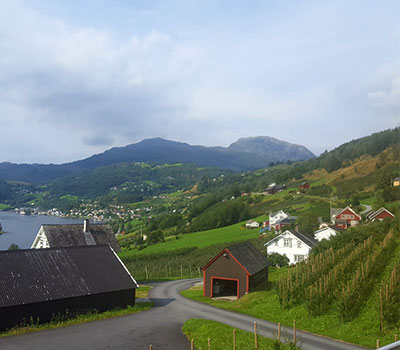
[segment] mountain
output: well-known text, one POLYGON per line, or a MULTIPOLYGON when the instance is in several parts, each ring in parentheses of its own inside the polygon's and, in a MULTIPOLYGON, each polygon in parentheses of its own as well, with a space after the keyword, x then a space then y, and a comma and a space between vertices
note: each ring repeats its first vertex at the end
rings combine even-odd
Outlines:
POLYGON ((309 151, 306 147, 279 140, 275 138, 267 136, 259 136, 255 137, 241 138, 237 141, 228 147, 228 151, 242 152, 250 154, 255 154, 267 160, 271 158, 271 154, 279 154, 280 160, 290 160, 292 161, 305 160, 316 157, 313 153, 309 151))
POLYGON ((308 159, 315 157, 312 153, 302 146, 295 145, 269 137, 242 138, 228 147, 214 147, 196 146, 185 143, 167 140, 160 138, 146 139, 138 143, 120 147, 116 147, 82 160, 58 165, 0 163, 0 180, 9 180, 39 183, 74 174, 80 172, 90 171, 100 167, 123 163, 138 162, 161 164, 184 163, 192 163, 202 166, 219 168, 236 171, 252 170, 266 167, 271 162, 281 162, 308 159))

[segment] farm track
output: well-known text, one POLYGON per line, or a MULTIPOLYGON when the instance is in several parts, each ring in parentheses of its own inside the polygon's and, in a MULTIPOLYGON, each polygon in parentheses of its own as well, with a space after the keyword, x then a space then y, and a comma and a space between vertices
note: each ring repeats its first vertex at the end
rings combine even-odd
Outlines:
MULTIPOLYGON (((166 349, 185 350, 190 349, 190 344, 181 331, 184 322, 191 318, 201 318, 222 322, 236 328, 248 331, 253 331, 253 322, 257 321, 259 334, 270 337, 276 336, 277 324, 262 320, 246 315, 215 308, 206 304, 196 302, 185 298, 180 295, 181 290, 188 288, 201 279, 192 279, 159 283, 150 291, 150 299, 155 303, 155 307, 150 310, 136 314, 61 328, 15 336, 7 337, 0 339, 0 349, 25 350, 85 350, 94 349, 98 350, 123 349, 149 349, 149 344, 153 344, 153 350, 166 349)), ((327 350, 337 350, 366 349, 358 346, 329 339, 298 330, 297 335, 301 340, 303 349, 308 350, 322 349, 327 350)), ((283 334, 291 335, 291 329, 282 327, 283 334)))

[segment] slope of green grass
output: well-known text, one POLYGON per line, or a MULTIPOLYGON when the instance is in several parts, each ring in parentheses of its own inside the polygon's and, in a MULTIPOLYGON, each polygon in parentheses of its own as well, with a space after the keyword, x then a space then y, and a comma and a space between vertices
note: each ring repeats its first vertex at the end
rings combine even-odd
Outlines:
MULTIPOLYGON (((130 250, 119 253, 120 258, 125 258, 130 256, 163 252, 192 247, 203 248, 211 245, 241 241, 258 237, 259 233, 259 229, 254 229, 248 230, 240 227, 246 223, 244 222, 221 228, 187 234, 178 236, 179 238, 174 240, 170 240, 165 242, 149 246, 141 250, 130 250)), ((257 221, 262 221, 268 218, 264 215, 253 219, 257 221)))
MULTIPOLYGON (((182 330, 190 341, 193 339, 196 349, 201 350, 208 350, 208 339, 210 339, 211 347, 213 349, 233 349, 233 328, 227 325, 214 321, 199 319, 192 319, 184 323, 182 330)), ((253 333, 244 331, 236 328, 236 350, 246 350, 254 348, 254 343, 255 341, 253 333)), ((276 340, 260 336, 258 336, 257 341, 258 349, 263 350, 276 350, 297 349, 287 344, 280 343, 276 340)))
POLYGON ((0 203, 0 210, 3 210, 12 208, 12 207, 6 204, 2 203, 0 203))
POLYGON ((394 341, 395 335, 400 333, 398 327, 385 328, 384 334, 380 333, 379 295, 379 291, 383 281, 387 281, 394 264, 399 260, 400 252, 400 243, 398 240, 397 248, 390 261, 385 268, 381 275, 376 278, 373 289, 369 298, 362 308, 358 316, 350 322, 342 322, 335 301, 330 311, 320 316, 310 316, 305 304, 297 305, 289 309, 282 309, 278 300, 276 291, 274 287, 276 280, 284 275, 287 269, 270 269, 269 281, 273 288, 264 288, 249 294, 236 301, 230 302, 218 300, 213 300, 202 295, 202 288, 195 288, 181 292, 183 296, 221 308, 244 313, 259 318, 274 322, 281 322, 282 325, 291 326, 295 318, 298 328, 337 339, 370 347, 374 347, 378 338, 381 346, 388 344, 394 341))

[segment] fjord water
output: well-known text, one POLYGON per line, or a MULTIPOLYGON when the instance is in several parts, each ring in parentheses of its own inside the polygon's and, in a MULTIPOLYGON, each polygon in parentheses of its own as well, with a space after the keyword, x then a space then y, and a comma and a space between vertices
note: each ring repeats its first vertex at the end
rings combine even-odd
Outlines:
POLYGON ((21 215, 14 212, 0 211, 0 222, 5 233, 0 235, 0 250, 6 250, 13 243, 17 244, 22 249, 30 248, 39 229, 42 224, 62 224, 83 223, 83 219, 73 219, 61 218, 53 216, 27 215, 21 215))

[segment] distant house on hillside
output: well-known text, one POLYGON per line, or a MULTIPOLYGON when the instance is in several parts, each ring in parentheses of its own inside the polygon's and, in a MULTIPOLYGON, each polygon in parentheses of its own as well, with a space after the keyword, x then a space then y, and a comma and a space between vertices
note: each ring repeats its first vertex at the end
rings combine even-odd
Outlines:
POLYGON ((256 221, 252 220, 248 220, 250 221, 247 221, 246 226, 246 228, 250 229, 255 228, 259 228, 260 224, 256 221))
POLYGON ((295 264, 300 261, 307 259, 310 251, 317 243, 317 241, 296 230, 287 230, 282 233, 276 237, 263 245, 266 247, 268 254, 273 253, 277 253, 281 255, 285 255, 289 260, 290 264, 295 264))
POLYGON ((393 187, 395 187, 400 186, 400 177, 395 177, 397 178, 393 179, 393 187))
POLYGON ((379 209, 379 210, 371 212, 367 215, 366 219, 369 221, 373 221, 377 220, 382 221, 386 219, 390 219, 394 218, 394 214, 393 214, 388 210, 385 208, 383 207, 379 209))
POLYGON ((268 280, 268 262, 258 249, 254 247, 251 243, 247 242, 233 245, 224 249, 212 259, 202 268, 203 274, 203 295, 208 297, 227 296, 229 295, 236 296, 238 299, 252 290, 261 283, 268 280))
POLYGON ((331 211, 331 222, 336 226, 341 228, 346 229, 349 227, 352 227, 358 224, 361 220, 361 216, 354 211, 351 207, 347 206, 347 207, 343 209, 341 208, 332 208, 331 211))
POLYGON ((299 188, 302 190, 306 190, 310 187, 309 183, 305 182, 304 182, 300 184, 299 188))
POLYGON ((6 329, 30 320, 45 322, 50 321, 53 317, 66 312, 72 313, 90 309, 95 309, 101 311, 109 310, 119 307, 126 307, 135 303, 135 291, 138 285, 114 251, 107 245, 88 246, 61 248, 33 249, 6 251, 0 251, 1 280, 0 287, 0 329, 6 329))
POLYGON ((297 219, 297 217, 289 215, 282 210, 277 211, 279 212, 271 213, 269 215, 269 223, 271 230, 272 228, 277 232, 282 230, 285 226, 288 226, 295 223, 297 219))
POLYGON ((35 238, 31 247, 33 249, 61 247, 83 246, 90 245, 101 245, 108 244, 117 252, 121 251, 119 244, 114 235, 111 226, 108 224, 89 224, 89 220, 84 220, 84 224, 45 224, 41 226, 35 238))
POLYGON ((290 216, 282 210, 280 210, 274 213, 270 212, 269 215, 269 223, 271 227, 276 223, 290 216))
POLYGON ((329 237, 335 236, 339 232, 331 227, 327 226, 322 228, 314 232, 314 238, 319 242, 323 240, 324 239, 328 240, 331 238, 329 237))

